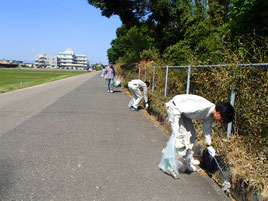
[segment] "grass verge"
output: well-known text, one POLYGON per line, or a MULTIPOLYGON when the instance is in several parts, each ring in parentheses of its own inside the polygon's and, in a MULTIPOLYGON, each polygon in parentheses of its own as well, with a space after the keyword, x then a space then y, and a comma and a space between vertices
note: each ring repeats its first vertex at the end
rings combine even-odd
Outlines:
POLYGON ((44 83, 61 79, 86 73, 85 71, 79 71, 61 70, 57 70, 29 69, 24 69, 18 68, 20 69, 0 69, 0 93, 4 93, 6 92, 15 90, 44 83))

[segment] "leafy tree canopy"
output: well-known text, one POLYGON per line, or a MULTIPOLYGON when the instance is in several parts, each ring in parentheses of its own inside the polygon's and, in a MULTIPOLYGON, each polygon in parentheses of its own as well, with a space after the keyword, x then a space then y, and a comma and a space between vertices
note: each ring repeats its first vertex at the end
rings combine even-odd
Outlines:
POLYGON ((139 27, 135 26, 127 30, 123 24, 121 27, 117 29, 117 37, 116 39, 112 41, 110 50, 109 48, 107 52, 107 53, 109 61, 116 63, 116 62, 123 61, 130 63, 131 62, 138 62, 140 58, 140 54, 142 51, 153 47, 154 42, 154 38, 150 37, 150 31, 147 26, 141 26, 139 27))
POLYGON ((266 0, 232 0, 232 3, 230 9, 230 18, 229 23, 231 31, 232 29, 233 35, 238 35, 249 34, 253 32, 254 32, 259 35, 263 36, 267 36, 268 30, 268 1, 266 0))
POLYGON ((141 0, 88 0, 88 3, 93 6, 100 9, 102 13, 103 16, 110 17, 113 15, 118 15, 120 18, 123 24, 125 24, 129 26, 133 26, 138 24, 141 18, 145 15, 146 15, 145 5, 143 4, 147 1, 141 0))
POLYGON ((172 58, 173 63, 179 64, 181 62, 185 62, 189 59, 189 55, 194 55, 196 60, 206 63, 216 63, 222 60, 219 51, 224 45, 229 44, 233 46, 238 45, 233 41, 237 40, 237 36, 246 35, 254 32, 261 36, 267 36, 268 14, 268 0, 167 0, 88 0, 88 3, 100 9, 103 15, 107 17, 118 14, 123 24, 116 32, 117 38, 111 42, 111 47, 107 52, 109 60, 114 62, 119 61, 138 61, 142 51, 152 49, 163 59, 172 58), (232 36, 232 43, 229 36, 232 36))

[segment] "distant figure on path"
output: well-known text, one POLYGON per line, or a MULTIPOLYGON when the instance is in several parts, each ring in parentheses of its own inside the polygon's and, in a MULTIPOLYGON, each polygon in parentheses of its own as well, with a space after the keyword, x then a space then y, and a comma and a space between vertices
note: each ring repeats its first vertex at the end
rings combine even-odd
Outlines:
POLYGON ((192 120, 199 120, 203 121, 203 133, 205 138, 205 142, 208 147, 208 152, 215 155, 215 151, 211 144, 212 129, 212 125, 213 121, 223 121, 227 123, 231 122, 234 118, 235 112, 233 106, 229 103, 217 103, 216 105, 210 102, 204 98, 196 95, 182 94, 174 97, 170 101, 166 103, 166 108, 168 115, 169 121, 171 124, 172 130, 172 134, 169 139, 166 146, 162 151, 162 158, 158 168, 162 169, 165 172, 172 175, 173 177, 177 179, 180 171, 184 172, 186 170, 191 171, 195 171, 197 170, 195 166, 200 164, 199 161, 194 159, 193 156, 194 152, 192 150, 194 141, 196 136, 195 129, 193 125, 192 120))
POLYGON ((143 82, 143 81, 139 79, 135 79, 129 82, 128 81, 128 86, 132 94, 132 97, 130 101, 128 107, 129 105, 130 110, 134 111, 138 111, 138 106, 140 102, 142 99, 142 93, 140 89, 143 89, 145 105, 146 110, 147 109, 149 105, 148 106, 147 88, 148 86, 149 88, 150 84, 148 81, 143 82))
POLYGON ((107 92, 113 93, 113 80, 115 76, 115 70, 112 64, 110 62, 109 66, 106 67, 104 72, 104 76, 106 76, 106 78, 108 85, 108 90, 107 92))

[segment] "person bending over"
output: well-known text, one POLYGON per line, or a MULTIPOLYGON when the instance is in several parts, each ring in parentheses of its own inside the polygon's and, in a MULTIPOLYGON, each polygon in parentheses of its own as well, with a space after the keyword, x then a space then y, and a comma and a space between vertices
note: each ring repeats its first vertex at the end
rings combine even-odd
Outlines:
POLYGON ((196 171, 196 166, 200 164, 199 161, 194 159, 193 156, 194 152, 192 150, 194 141, 196 136, 195 129, 193 125, 192 120, 199 120, 203 121, 203 131, 205 142, 208 147, 208 151, 215 152, 215 151, 211 145, 212 129, 212 125, 213 121, 222 121, 226 123, 231 122, 234 118, 235 112, 233 106, 229 103, 224 103, 220 102, 215 105, 204 98, 196 95, 183 94, 181 95, 177 95, 170 100, 170 101, 166 103, 166 108, 168 115, 169 121, 171 124, 172 130, 172 134, 169 139, 166 146, 162 151, 162 158, 160 163, 159 168, 165 172, 172 175, 174 178, 178 178, 179 172, 180 171, 184 172, 185 170, 192 171, 196 171))
POLYGON ((133 111, 138 111, 138 106, 142 99, 142 94, 141 89, 143 89, 145 105, 146 110, 147 109, 149 105, 148 104, 147 89, 150 85, 151 84, 147 81, 143 82, 143 81, 139 79, 135 79, 129 82, 128 81, 128 86, 132 94, 132 97, 129 103, 128 107, 133 111))

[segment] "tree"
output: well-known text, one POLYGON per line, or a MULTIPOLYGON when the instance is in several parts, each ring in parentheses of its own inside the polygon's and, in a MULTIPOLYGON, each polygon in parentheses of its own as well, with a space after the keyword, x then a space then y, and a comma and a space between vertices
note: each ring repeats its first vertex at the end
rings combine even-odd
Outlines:
POLYGON ((126 28, 129 29, 133 26, 138 26, 136 27, 147 25, 149 29, 151 29, 156 42, 157 47, 162 53, 165 49, 165 48, 181 39, 182 35, 180 32, 180 27, 176 26, 176 22, 178 18, 179 13, 176 5, 181 3, 180 0, 116 0, 88 0, 88 3, 96 7, 101 9, 103 15, 107 17, 114 15, 118 15, 125 26, 126 24, 126 28))
POLYGON ((124 25, 117 30, 117 38, 110 43, 112 47, 107 51, 108 57, 112 62, 121 61, 138 61, 141 51, 152 49, 159 54, 160 57, 165 59, 172 58, 172 63, 176 63, 185 62, 190 59, 189 55, 195 56, 196 61, 203 63, 217 63, 222 61, 221 50, 225 44, 232 44, 234 48, 239 44, 235 42, 235 37, 255 32, 262 36, 267 36, 267 22, 268 18, 267 13, 268 0, 168 0, 87 0, 92 5, 101 9, 103 15, 109 17, 112 15, 118 15, 124 25), (230 32, 234 40, 230 43, 230 32))
POLYGON ((121 27, 117 29, 117 37, 116 39, 112 41, 110 50, 109 48, 107 52, 107 53, 109 61, 116 63, 117 62, 121 61, 129 63, 131 62, 135 62, 139 61, 140 57, 140 54, 143 50, 151 48, 153 45, 154 41, 152 37, 150 37, 150 30, 148 30, 147 26, 139 26, 141 27, 134 26, 128 30, 125 27, 125 25, 122 25, 121 27))
POLYGON ((146 15, 145 5, 144 5, 146 1, 144 0, 88 0, 88 3, 93 6, 100 9, 102 13, 103 16, 110 17, 113 15, 118 15, 120 18, 123 24, 127 25, 129 27, 136 25, 138 25, 141 18, 145 15, 146 15))
POLYGON ((229 25, 230 28, 233 36, 250 34, 254 32, 258 35, 263 36, 267 36, 268 30, 268 1, 266 0, 232 0, 232 3, 230 8, 229 25))

